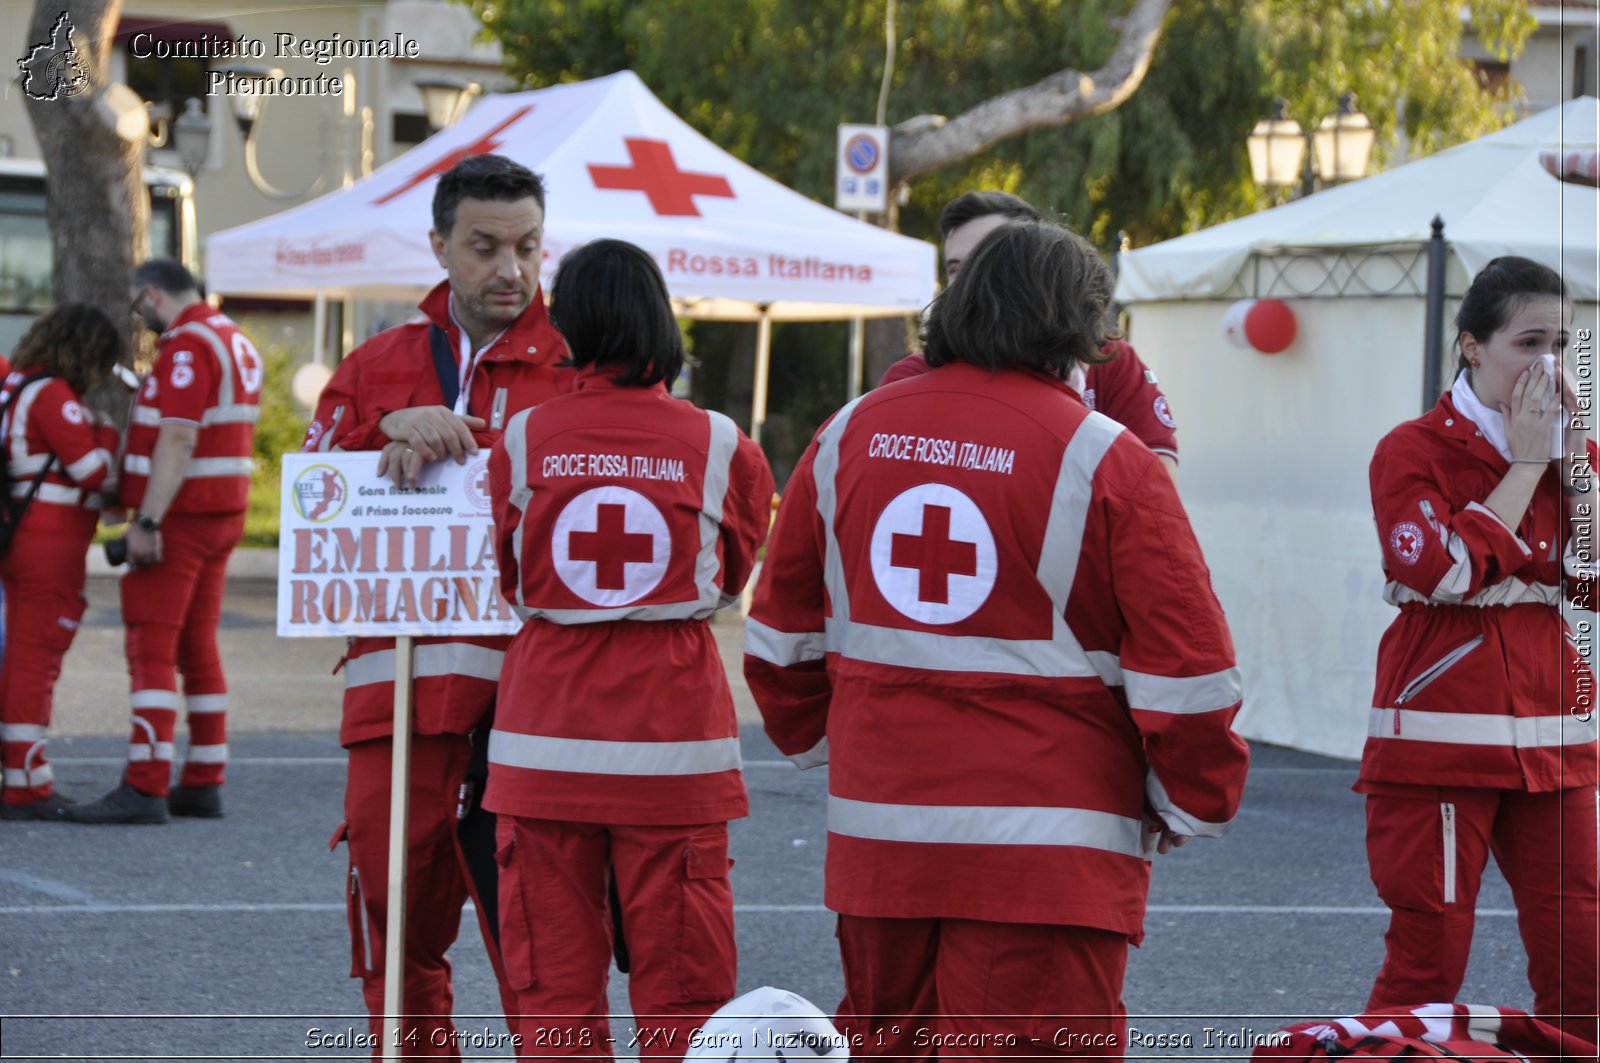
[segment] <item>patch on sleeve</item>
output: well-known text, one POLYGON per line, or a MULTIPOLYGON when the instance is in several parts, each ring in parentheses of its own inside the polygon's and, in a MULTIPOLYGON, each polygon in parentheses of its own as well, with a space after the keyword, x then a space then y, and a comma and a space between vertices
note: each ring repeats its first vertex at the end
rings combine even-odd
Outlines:
POLYGON ((79 403, 73 400, 68 400, 61 406, 61 413, 64 420, 75 425, 81 425, 85 423, 85 413, 79 403))
POLYGON ((186 388, 194 382, 195 374, 192 366, 184 364, 174 366, 169 375, 169 382, 174 388, 181 389, 186 388))
POLYGON ((1153 411, 1158 421, 1169 429, 1176 429, 1175 420, 1171 414, 1168 402, 1164 395, 1158 395, 1153 403, 1153 411))
POLYGON ((1388 538, 1389 549, 1398 560, 1408 565, 1415 565, 1421 557, 1424 545, 1424 531, 1418 524, 1410 521, 1402 521, 1393 526, 1388 538))

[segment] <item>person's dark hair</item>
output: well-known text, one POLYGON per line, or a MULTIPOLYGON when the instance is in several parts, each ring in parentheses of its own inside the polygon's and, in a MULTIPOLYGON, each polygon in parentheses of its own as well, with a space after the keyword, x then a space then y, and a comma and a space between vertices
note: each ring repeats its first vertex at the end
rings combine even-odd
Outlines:
POLYGON ((1035 221, 1044 219, 1042 213, 1019 197, 1008 193, 990 190, 980 190, 966 193, 949 202, 941 213, 939 224, 941 239, 947 238, 952 231, 979 217, 1000 215, 1010 219, 1035 221))
POLYGON ((1031 220, 1008 222, 984 237, 948 289, 931 306, 923 339, 926 359, 934 367, 961 360, 990 370, 1023 365, 1065 377, 1076 363, 1095 364, 1107 359, 1099 351, 1108 336, 1106 322, 1113 284, 1110 271, 1092 245, 1071 230, 1051 222, 1031 220))
POLYGON ((153 258, 137 266, 132 273, 131 284, 136 289, 153 286, 170 295, 180 295, 190 292, 201 292, 200 283, 193 273, 180 262, 169 258, 153 258))
POLYGON ((110 318, 97 307, 82 303, 64 303, 35 320, 19 341, 11 360, 12 370, 23 372, 48 372, 68 383, 81 395, 99 383, 121 357, 123 350, 122 340, 110 318))
POLYGON ((583 245, 562 257, 551 291, 551 321, 566 339, 573 367, 616 367, 615 379, 620 385, 645 387, 676 378, 685 361, 685 347, 662 274, 653 259, 639 247, 621 240, 603 239, 583 245))
POLYGON ((545 193, 541 176, 508 158, 493 154, 468 155, 440 177, 435 190, 432 206, 433 227, 440 235, 448 237, 453 229, 458 205, 464 199, 510 202, 532 197, 543 211, 545 203, 545 193))
POLYGON ((1460 351, 1460 336, 1468 333, 1481 343, 1486 342, 1533 298, 1549 296, 1567 299, 1566 287, 1559 273, 1544 265, 1519 256, 1502 256, 1492 260, 1476 275, 1463 298, 1455 319, 1457 331, 1458 371, 1470 369, 1465 353, 1460 351))

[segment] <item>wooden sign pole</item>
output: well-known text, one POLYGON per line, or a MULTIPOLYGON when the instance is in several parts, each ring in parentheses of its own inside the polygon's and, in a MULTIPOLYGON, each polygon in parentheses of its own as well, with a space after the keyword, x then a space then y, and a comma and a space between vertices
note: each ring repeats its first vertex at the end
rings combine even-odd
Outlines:
POLYGON ((387 874, 387 914, 385 934, 383 1060, 400 1059, 404 1053, 402 1038, 403 991, 405 947, 409 802, 409 768, 412 728, 412 635, 400 635, 395 638, 395 670, 388 869, 387 874))

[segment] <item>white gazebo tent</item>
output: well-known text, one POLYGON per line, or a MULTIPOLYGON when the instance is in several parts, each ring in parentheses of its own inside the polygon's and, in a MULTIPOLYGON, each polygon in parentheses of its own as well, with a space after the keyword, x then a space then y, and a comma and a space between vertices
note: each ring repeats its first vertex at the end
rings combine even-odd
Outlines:
POLYGON ((1496 255, 1523 254, 1562 271, 1574 301, 1572 365, 1588 367, 1587 387, 1593 395, 1600 238, 1595 190, 1557 181, 1540 163, 1540 152, 1595 149, 1600 105, 1587 96, 1478 139, 1377 175, 1241 219, 1123 255, 1117 296, 1130 312, 1130 340, 1159 373, 1179 423, 1181 489, 1232 625, 1245 678, 1245 700, 1238 727, 1247 736, 1329 755, 1358 756, 1365 734, 1377 642, 1394 613, 1381 599, 1380 551, 1371 513, 1367 469, 1376 443, 1390 429, 1433 405, 1426 379, 1453 380, 1455 356, 1446 345, 1436 370, 1425 355, 1430 225, 1436 216, 1443 221, 1444 337, 1469 278, 1496 255), (1221 326, 1230 304, 1245 298, 1281 299, 1293 310, 1298 334, 1286 351, 1272 356, 1228 343, 1221 326))
POLYGON ((931 245, 870 226, 797 194, 721 150, 666 108, 631 71, 594 80, 484 98, 458 123, 350 186, 271 217, 212 235, 206 244, 207 287, 221 294, 348 298, 413 298, 444 278, 429 247, 430 207, 436 177, 465 155, 488 152, 505 155, 544 175, 547 193, 545 282, 564 252, 599 237, 627 239, 654 255, 683 317, 760 322, 752 429, 764 421, 771 322, 914 315, 934 296, 936 255, 931 245))

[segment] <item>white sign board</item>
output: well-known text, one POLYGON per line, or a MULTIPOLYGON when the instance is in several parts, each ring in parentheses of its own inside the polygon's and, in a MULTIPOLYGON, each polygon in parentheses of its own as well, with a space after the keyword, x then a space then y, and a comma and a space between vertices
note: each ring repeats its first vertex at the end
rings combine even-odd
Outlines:
POLYGON ((838 146, 836 176, 836 208, 848 212, 886 212, 888 204, 888 130, 887 126, 840 124, 838 128, 838 146))
POLYGON ((426 467, 415 489, 400 490, 376 475, 376 452, 289 454, 283 460, 277 634, 287 637, 513 634, 522 626, 499 592, 485 449, 461 466, 446 460, 426 467))

